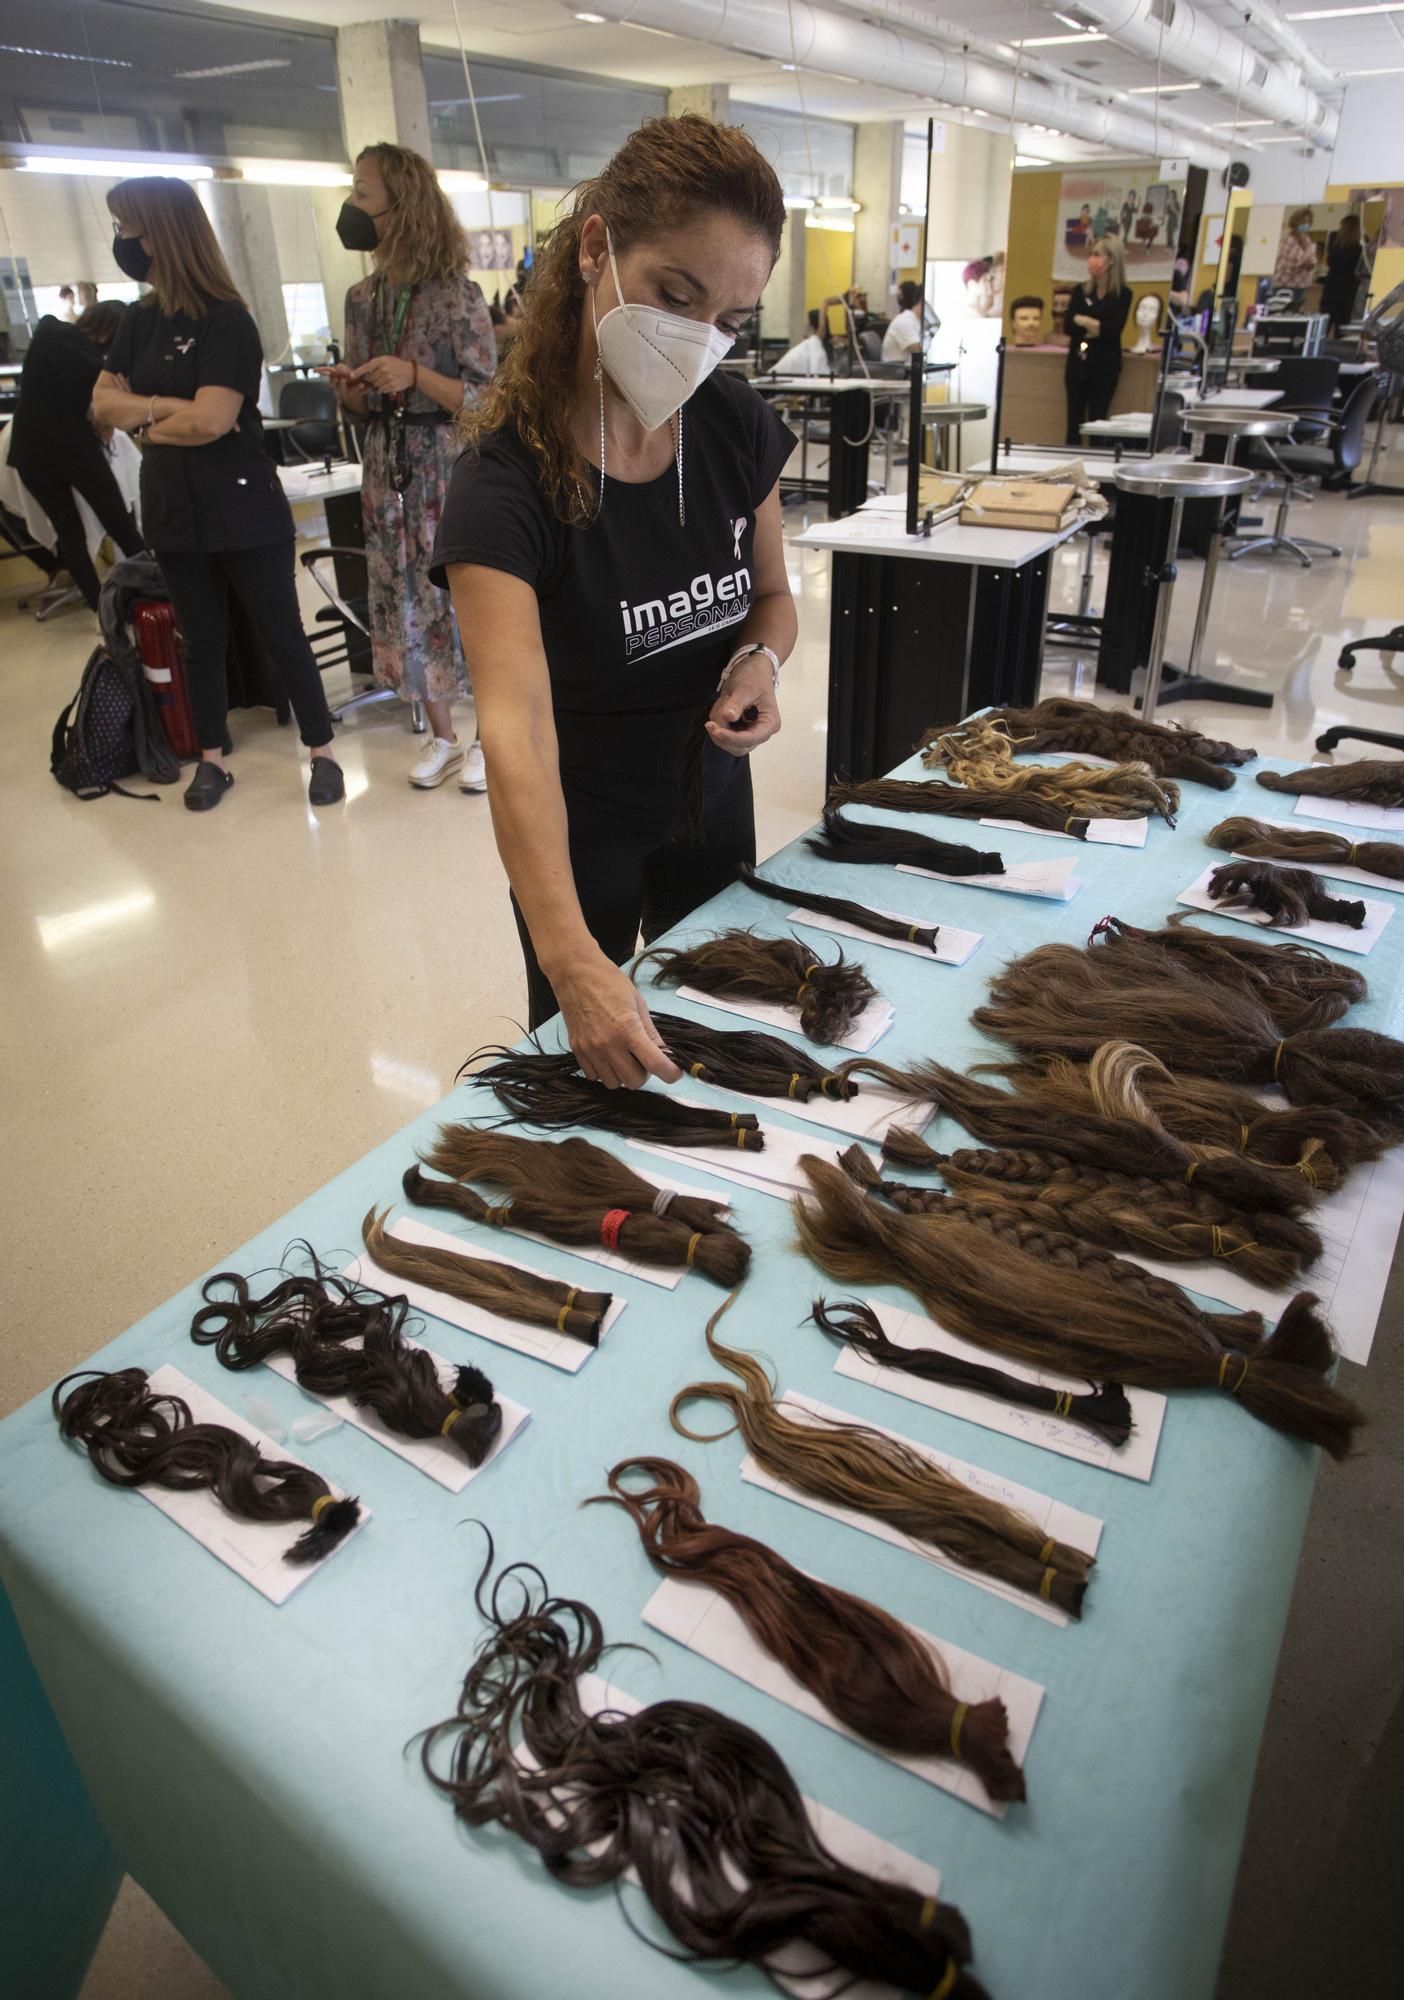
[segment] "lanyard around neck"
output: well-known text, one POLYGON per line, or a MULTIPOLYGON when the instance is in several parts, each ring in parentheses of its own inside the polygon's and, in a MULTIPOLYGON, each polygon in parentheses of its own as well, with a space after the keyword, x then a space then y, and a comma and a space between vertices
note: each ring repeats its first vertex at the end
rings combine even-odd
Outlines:
POLYGON ((383 352, 399 356, 413 290, 413 286, 405 285, 398 287, 392 322, 386 307, 388 287, 382 277, 377 277, 376 284, 377 318, 379 322, 383 352))

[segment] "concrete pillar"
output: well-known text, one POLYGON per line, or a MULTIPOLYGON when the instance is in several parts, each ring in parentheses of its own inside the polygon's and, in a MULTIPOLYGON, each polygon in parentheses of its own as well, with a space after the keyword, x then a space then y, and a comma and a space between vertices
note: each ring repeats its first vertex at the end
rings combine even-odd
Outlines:
POLYGON ((808 331, 805 308, 806 234, 803 210, 790 210, 787 214, 780 255, 762 296, 761 332, 764 339, 784 338, 789 345, 799 341, 808 331))
POLYGON ((716 123, 727 123, 730 119, 730 103, 729 86, 725 84, 700 84, 673 88, 668 92, 667 109, 669 116, 678 116, 688 113, 696 113, 716 123))
POLYGON ((854 284, 867 293, 873 311, 887 310, 894 304, 896 279, 891 256, 891 226, 899 220, 904 137, 903 121, 896 119, 860 123, 855 130, 853 194, 860 206, 855 222, 854 259, 854 284))
POLYGON ((393 142, 432 158, 428 105, 417 22, 381 19, 338 28, 336 36, 337 76, 343 136, 350 161, 367 146, 382 141, 393 142))
POLYGON ((236 285, 245 297, 258 329, 265 360, 274 365, 287 359, 289 336, 268 189, 238 181, 214 179, 196 186, 236 285))

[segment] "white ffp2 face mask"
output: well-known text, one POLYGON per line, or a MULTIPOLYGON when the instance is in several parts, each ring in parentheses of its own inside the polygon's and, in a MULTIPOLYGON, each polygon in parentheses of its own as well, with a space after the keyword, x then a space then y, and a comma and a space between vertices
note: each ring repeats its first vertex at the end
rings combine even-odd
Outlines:
POLYGON ((660 428, 681 408, 729 351, 734 341, 712 325, 653 307, 624 302, 612 245, 607 237, 609 262, 618 303, 601 318, 596 316, 594 290, 590 297, 601 367, 643 426, 650 431, 660 428))

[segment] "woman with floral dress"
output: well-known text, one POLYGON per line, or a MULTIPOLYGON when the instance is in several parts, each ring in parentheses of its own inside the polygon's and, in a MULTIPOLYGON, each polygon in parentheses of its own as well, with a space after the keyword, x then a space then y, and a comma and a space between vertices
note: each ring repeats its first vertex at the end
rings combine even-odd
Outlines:
POLYGON ((454 730, 450 703, 471 693, 448 599, 428 582, 427 568, 458 446, 453 419, 493 376, 497 347, 482 291, 468 277, 464 234, 428 163, 416 153, 388 143, 366 148, 355 163, 353 187, 336 225, 344 247, 373 255, 375 272, 348 290, 345 307, 345 361, 328 372, 339 399, 352 414, 370 419, 364 454, 362 512, 368 567, 373 668, 377 682, 425 705, 432 736, 408 775, 415 786, 430 789, 458 770, 463 791, 486 789, 481 749, 475 738, 466 753, 454 730))

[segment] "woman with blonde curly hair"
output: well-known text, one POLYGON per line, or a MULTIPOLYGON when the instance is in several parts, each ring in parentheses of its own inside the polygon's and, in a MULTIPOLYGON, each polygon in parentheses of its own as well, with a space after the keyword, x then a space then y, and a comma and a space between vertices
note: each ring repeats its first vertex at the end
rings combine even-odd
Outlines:
POLYGON ((471 692, 448 605, 425 575, 458 446, 452 421, 492 377, 497 355, 492 325, 481 291, 467 276, 467 240, 428 162, 411 150, 384 143, 364 149, 355 162, 353 186, 336 225, 344 247, 372 255, 375 272, 348 290, 345 307, 345 361, 328 372, 341 403, 354 414, 371 419, 363 472, 362 511, 368 563, 373 666, 377 682, 424 704, 433 735, 408 774, 418 788, 434 788, 457 769, 463 790, 484 790, 481 749, 475 739, 466 753, 455 733, 450 704, 471 692))
POLYGON ((796 441, 759 395, 717 365, 754 313, 779 251, 786 213, 778 177, 743 131, 690 115, 646 121, 596 177, 580 186, 534 264, 518 332, 485 399, 464 420, 474 449, 457 463, 430 573, 451 591, 476 690, 496 839, 510 881, 526 965, 532 1026, 561 1009, 571 1046, 587 1075, 614 1087, 679 1076, 622 961, 721 888, 756 851, 748 753, 779 729, 778 668, 795 643, 796 621, 783 554, 778 476, 796 441))

